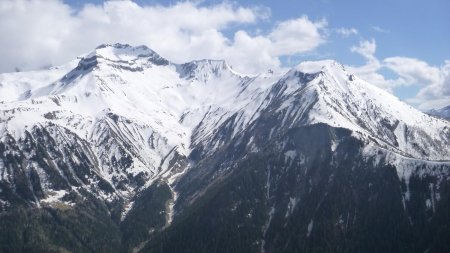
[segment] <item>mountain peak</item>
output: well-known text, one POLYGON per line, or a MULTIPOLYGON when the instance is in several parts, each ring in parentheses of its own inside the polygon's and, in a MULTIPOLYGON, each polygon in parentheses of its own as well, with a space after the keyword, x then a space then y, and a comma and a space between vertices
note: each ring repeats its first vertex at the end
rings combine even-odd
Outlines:
POLYGON ((103 44, 99 46, 93 51, 81 58, 80 62, 78 67, 82 69, 89 69, 95 66, 98 66, 99 63, 104 63, 116 65, 127 65, 134 66, 131 68, 136 68, 135 64, 140 66, 149 63, 157 65, 168 65, 169 61, 162 57, 157 53, 151 49, 144 45, 138 46, 132 46, 128 44, 123 44, 118 43, 114 44, 103 44))
POLYGON ((353 81, 357 78, 353 74, 349 74, 345 68, 342 64, 334 60, 321 60, 319 61, 305 61, 292 68, 288 71, 287 75, 295 79, 297 78, 301 78, 303 82, 308 82, 315 78, 319 76, 322 76, 329 81, 324 83, 331 85, 339 85, 342 89, 347 90, 347 81, 353 81))
POLYGON ((287 79, 293 80, 290 84, 294 90, 299 87, 308 84, 313 80, 318 80, 314 82, 321 92, 330 95, 334 95, 342 92, 346 93, 349 92, 349 86, 357 78, 352 74, 348 73, 343 65, 334 60, 322 60, 318 61, 305 61, 290 69, 286 74, 287 79), (338 89, 333 93, 327 92, 330 89, 338 89), (319 88, 326 85, 329 88, 319 88))
POLYGON ((204 81, 208 80, 211 76, 219 76, 223 73, 227 71, 231 73, 237 75, 241 75, 233 71, 230 67, 225 60, 218 60, 205 59, 201 60, 196 60, 179 65, 178 66, 178 71, 181 77, 186 78, 192 78, 196 77, 204 81))
MULTIPOLYGON (((96 47, 96 49, 111 48, 111 47, 114 48, 130 48, 134 47, 130 45, 125 43, 125 44, 120 43, 110 44, 104 43, 106 44, 102 44, 96 47)), ((147 46, 142 46, 145 47, 147 46)))
POLYGON ((132 46, 128 44, 123 44, 117 43, 115 44, 103 44, 97 47, 91 54, 93 53, 97 55, 103 56, 105 58, 112 60, 118 59, 121 60, 141 58, 150 57, 156 55, 160 56, 156 52, 144 45, 138 46, 132 46))

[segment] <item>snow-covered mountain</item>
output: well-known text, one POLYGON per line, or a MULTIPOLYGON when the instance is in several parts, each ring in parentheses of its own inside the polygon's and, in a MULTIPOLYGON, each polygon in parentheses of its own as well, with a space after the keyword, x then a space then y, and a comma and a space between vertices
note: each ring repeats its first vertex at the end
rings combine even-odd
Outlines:
POLYGON ((449 105, 439 109, 433 109, 428 111, 427 113, 431 115, 445 119, 450 120, 450 105, 449 105))
MULTIPOLYGON (((278 73, 271 71, 257 75, 247 75, 236 72, 223 60, 202 60, 179 64, 171 62, 145 46, 133 47, 127 44, 101 45, 90 53, 59 67, 40 71, 0 74, 0 211, 9 212, 17 206, 76 210, 87 198, 102 202, 111 217, 116 214, 129 247, 139 250, 146 246, 151 249, 153 241, 147 238, 155 231, 165 231, 177 217, 181 217, 201 199, 239 172, 239 167, 253 156, 261 156, 264 162, 266 210, 260 214, 267 217, 259 229, 262 234, 253 247, 276 252, 277 238, 271 236, 278 228, 271 220, 282 219, 277 214, 283 204, 283 219, 287 219, 299 207, 300 195, 291 184, 284 185, 290 180, 282 171, 294 166, 297 170, 318 164, 307 162, 314 160, 318 153, 309 153, 303 148, 314 150, 329 150, 330 162, 327 166, 369 166, 374 168, 392 166, 403 185, 397 185, 406 216, 411 220, 416 219, 408 213, 411 196, 410 181, 416 178, 433 178, 429 185, 432 190, 429 197, 420 201, 434 212, 441 198, 440 188, 450 176, 450 122, 422 113, 402 102, 392 95, 362 80, 334 61, 304 62, 286 72, 278 73), (164 213, 163 221, 143 228, 146 232, 137 236, 128 227, 150 203, 158 203, 155 191, 160 196, 165 196, 158 213, 164 213), (301 138, 307 145, 294 141, 297 129, 318 129, 301 138), (355 156, 355 164, 345 160, 347 156, 355 156), (355 140, 353 146, 347 143, 349 139, 355 140), (274 189, 284 192, 279 197, 274 189), (330 135, 324 143, 324 135, 330 135)), ((310 237, 313 225, 309 222, 306 237, 310 237)), ((237 198, 234 205, 244 200, 237 198)))

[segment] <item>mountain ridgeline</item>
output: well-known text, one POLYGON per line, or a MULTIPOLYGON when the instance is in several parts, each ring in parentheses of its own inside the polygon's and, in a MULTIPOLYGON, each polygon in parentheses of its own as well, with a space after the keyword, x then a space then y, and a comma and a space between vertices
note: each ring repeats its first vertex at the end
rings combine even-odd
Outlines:
POLYGON ((101 45, 90 53, 59 67, 38 71, 0 74, 0 252, 298 252, 450 252, 450 122, 418 111, 386 92, 347 72, 341 64, 330 60, 302 63, 286 72, 268 72, 255 75, 237 73, 223 60, 202 60, 181 64, 171 63, 146 46, 101 45))

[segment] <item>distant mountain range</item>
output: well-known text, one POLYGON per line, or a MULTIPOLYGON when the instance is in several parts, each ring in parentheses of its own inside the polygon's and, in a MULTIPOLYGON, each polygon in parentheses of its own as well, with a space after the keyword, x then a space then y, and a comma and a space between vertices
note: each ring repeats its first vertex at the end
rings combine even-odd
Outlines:
MULTIPOLYGON (((393 96, 350 73, 340 64, 331 60, 301 63, 287 72, 278 73, 270 71, 256 75, 246 75, 235 71, 223 60, 202 60, 179 64, 172 63, 147 47, 115 44, 98 46, 94 51, 64 65, 46 70, 0 74, 0 252, 450 252, 450 122, 420 112, 393 96)), ((448 108, 430 114, 449 119, 448 108)))
POLYGON ((445 119, 450 120, 450 105, 447 106, 440 109, 433 109, 428 111, 428 114, 445 119))

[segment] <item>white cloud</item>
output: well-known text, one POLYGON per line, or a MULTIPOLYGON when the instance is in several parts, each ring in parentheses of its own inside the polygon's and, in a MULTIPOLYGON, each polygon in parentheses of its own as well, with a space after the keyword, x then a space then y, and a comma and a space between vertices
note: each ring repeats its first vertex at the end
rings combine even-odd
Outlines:
POLYGON ((372 26, 372 29, 377 32, 382 33, 389 33, 390 31, 386 29, 384 29, 378 26, 372 26))
POLYGON ((362 66, 346 66, 350 71, 356 74, 363 79, 374 85, 393 93, 393 89, 404 84, 404 80, 400 78, 394 79, 389 79, 384 76, 378 72, 381 68, 381 66, 371 63, 373 64, 366 64, 362 66))
POLYGON ((21 68, 26 66, 39 67, 40 65, 49 64, 54 60, 62 60, 64 53, 65 41, 71 38, 70 32, 75 25, 75 21, 71 16, 71 10, 68 6, 56 1, 43 2, 33 1, 0 1, 0 32, 3 36, 0 40, 0 54, 3 58, 0 62, 0 71, 11 70, 17 66, 21 68), (52 13, 51 17, 48 13, 52 13))
POLYGON ((335 29, 335 32, 339 34, 343 37, 345 38, 350 36, 352 35, 356 35, 358 34, 358 30, 354 28, 337 28, 339 29, 335 29))
POLYGON ((242 70, 247 72, 256 73, 264 69, 271 68, 276 68, 280 66, 280 62, 279 58, 271 54, 272 42, 267 38, 263 36, 259 36, 251 37, 247 32, 243 31, 237 31, 234 36, 234 41, 232 46, 226 48, 224 54, 228 56, 228 60, 235 69, 238 62, 237 69, 241 68, 242 70))
POLYGON ((413 98, 407 101, 411 103, 417 105, 419 109, 426 110, 432 109, 439 108, 450 105, 450 60, 446 60, 444 65, 439 68, 433 67, 435 70, 439 71, 439 76, 435 81, 430 83, 419 91, 417 95, 413 98))
POLYGON ((327 25, 326 19, 318 22, 312 22, 305 15, 303 17, 279 23, 269 35, 270 40, 273 42, 272 49, 273 54, 278 56, 281 55, 290 55, 305 52, 312 50, 324 42, 324 38, 320 31, 324 29, 327 25))
POLYGON ((266 68, 276 68, 280 66, 279 56, 309 52, 325 42, 324 30, 326 26, 326 21, 312 22, 305 16, 297 19, 287 20, 276 25, 273 30, 261 35, 253 36, 247 31, 239 30, 240 26, 259 22, 270 17, 270 10, 263 7, 248 8, 226 2, 217 5, 207 6, 191 2, 181 2, 168 6, 157 5, 141 6, 131 1, 112 1, 99 5, 87 4, 77 11, 60 1, 55 0, 41 1, 23 1, 5 0, 0 2, 0 32, 3 36, 0 40, 0 54, 3 58, 0 62, 0 72, 12 71, 16 66, 23 69, 35 69, 47 65, 61 64, 91 50, 100 44, 117 42, 138 45, 145 44, 170 60, 177 62, 184 62, 196 59, 208 58, 225 59, 237 70, 245 71, 250 70, 256 72, 266 68), (231 30, 235 30, 234 36, 228 37, 231 30))
POLYGON ((376 50, 376 43, 374 39, 373 39, 370 41, 366 40, 360 41, 359 46, 354 46, 350 48, 351 52, 355 52, 361 55, 368 60, 372 61, 376 59, 374 55, 376 50))
POLYGON ((374 39, 360 41, 359 45, 351 47, 350 50, 352 52, 358 53, 366 59, 366 63, 361 66, 348 66, 347 68, 368 82, 373 84, 390 92, 393 92, 393 88, 403 84, 404 80, 400 78, 396 79, 386 79, 384 75, 380 74, 379 71, 383 66, 381 62, 375 57, 376 47, 376 43, 374 39))
POLYGON ((351 47, 351 51, 359 54, 366 59, 366 63, 361 66, 347 66, 350 70, 371 83, 391 92, 397 87, 401 86, 420 85, 424 87, 417 93, 415 97, 406 100, 421 110, 428 110, 432 108, 439 108, 450 105, 450 61, 445 61, 445 64, 441 67, 432 66, 425 62, 418 59, 398 56, 385 58, 381 61, 375 56, 376 48, 376 43, 373 38, 371 41, 366 40, 360 41, 359 45, 351 47), (384 68, 389 69, 395 73, 398 77, 388 79, 379 72, 384 68))
POLYGON ((417 59, 405 57, 390 57, 383 60, 384 66, 392 70, 396 73, 401 77, 405 79, 405 84, 418 84, 425 85, 439 82, 440 78, 440 72, 439 68, 430 66, 425 62, 417 59))

